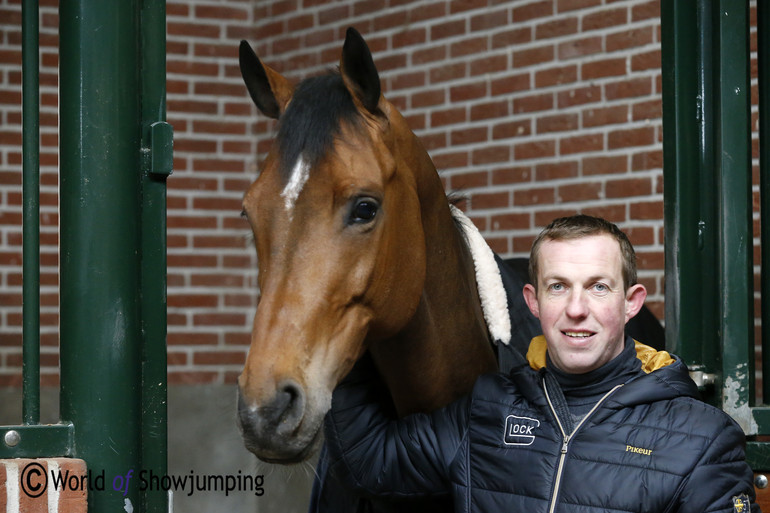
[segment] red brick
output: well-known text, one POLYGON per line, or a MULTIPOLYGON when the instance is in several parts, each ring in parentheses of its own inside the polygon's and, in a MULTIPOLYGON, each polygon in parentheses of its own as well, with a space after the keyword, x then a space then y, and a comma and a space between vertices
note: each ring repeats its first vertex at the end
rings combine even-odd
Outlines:
POLYGON ((537 119, 536 124, 536 132, 539 134, 554 132, 572 131, 577 129, 579 125, 577 114, 557 114, 550 116, 545 116, 537 119))
POLYGON ((530 73, 521 73, 515 75, 493 80, 491 83, 491 95, 497 96, 519 91, 524 91, 530 89, 530 73))
POLYGON ((652 93, 652 82, 647 76, 638 78, 605 84, 604 87, 606 99, 609 101, 649 95, 652 93))
POLYGON ((653 69, 654 70, 660 69, 661 65, 661 50, 655 50, 632 56, 631 61, 631 71, 641 71, 653 69))
POLYGON ((392 76, 390 82, 391 86, 391 90, 395 90, 420 87, 424 86, 426 82, 426 77, 424 71, 409 71, 392 76))
POLYGON ((210 5, 199 5, 195 7, 195 17, 199 18, 220 19, 228 21, 237 20, 248 20, 248 11, 247 7, 241 8, 231 6, 225 7, 219 5, 215 7, 210 5))
POLYGON ((517 45, 529 42, 533 39, 531 27, 524 27, 520 28, 516 28, 503 32, 497 33, 492 36, 492 48, 502 48, 514 47, 517 45))
POLYGON ((471 198, 471 205, 474 210, 478 210, 496 208, 503 208, 511 206, 510 205, 508 192, 497 192, 493 193, 482 193, 474 194, 471 198))
POLYGON ((577 66, 573 65, 567 66, 542 70, 535 73, 535 86, 539 88, 567 84, 577 82, 578 75, 577 66))
POLYGON ((582 30, 587 31, 603 29, 614 26, 622 25, 627 23, 628 13, 628 9, 624 7, 621 8, 609 9, 587 14, 582 18, 582 30))
POLYGON ((502 99, 502 100, 473 105, 470 109, 470 121, 480 121, 495 118, 504 118, 508 116, 509 112, 509 103, 507 99, 502 99))
POLYGON ((450 135, 450 145, 462 145, 474 143, 485 142, 487 139, 487 133, 488 131, 486 127, 476 127, 453 131, 450 135))
POLYGON ((518 161, 535 158, 551 157, 555 156, 556 150, 556 143, 552 140, 538 140, 536 141, 516 144, 514 147, 514 158, 518 161))
POLYGON ((452 108, 444 111, 435 111, 431 113, 430 120, 431 126, 436 127, 451 124, 458 124, 466 121, 466 113, 465 108, 452 108))
POLYGON ((628 157, 624 155, 618 156, 609 156, 587 157, 582 160, 582 172, 585 176, 601 174, 614 174, 625 173, 628 169, 628 157))
POLYGON ((187 22, 183 23, 168 22, 167 27, 169 37, 179 36, 183 36, 199 38, 218 38, 220 34, 220 26, 201 23, 191 23, 187 22))
POLYGON ((623 30, 617 33, 606 35, 605 48, 607 52, 612 52, 624 50, 631 48, 644 46, 653 43, 654 39, 653 27, 642 27, 637 29, 623 30))
POLYGON ((549 16, 553 14, 553 1, 542 1, 519 7, 514 7, 513 12, 513 21, 516 23, 532 20, 549 16))
POLYGON ((507 237, 487 237, 486 239, 489 246, 492 251, 498 254, 504 254, 510 252, 508 241, 507 237))
POLYGON ((638 146, 644 146, 654 144, 654 127, 642 127, 633 129, 612 131, 608 135, 608 149, 614 149, 638 146))
POLYGON ((657 200, 653 201, 643 201, 635 202, 630 205, 630 219, 655 220, 663 219, 663 204, 662 200, 657 200))
POLYGON ((632 118, 634 121, 651 119, 662 120, 662 103, 659 98, 653 100, 636 103, 632 105, 632 118))
POLYGON ((602 39, 599 35, 594 37, 591 37, 573 40, 558 45, 558 57, 562 60, 572 59, 589 55, 597 54, 602 52, 602 39))
POLYGON ((468 156, 467 152, 454 152, 445 154, 433 155, 432 158, 433 162, 438 169, 449 169, 466 167, 468 164, 468 156))
POLYGON ((527 166, 517 166, 515 167, 495 170, 492 174, 492 185, 501 185, 517 183, 523 183, 532 181, 533 173, 531 167, 527 166))
POLYGON ((450 88, 450 100, 453 102, 461 102, 485 97, 487 94, 487 87, 485 83, 479 82, 480 83, 467 84, 450 88))
POLYGON ((557 12, 564 12, 587 8, 599 5, 602 3, 602 0, 558 0, 557 5, 557 12))
POLYGON ((191 294, 193 293, 175 294, 172 293, 168 295, 168 306, 173 308, 188 307, 204 308, 205 307, 216 307, 218 303, 218 297, 213 294, 191 294))
POLYGON ((549 204, 553 204, 556 198, 554 188, 536 188, 534 189, 515 190, 513 194, 513 203, 516 207, 549 204))
POLYGON ((626 58, 615 58, 613 59, 607 59, 583 63, 581 67, 581 79, 586 80, 616 76, 623 76, 626 72, 626 58))
POLYGON ((605 107, 587 109, 582 112, 582 127, 593 127, 625 123, 629 122, 628 115, 628 107, 625 105, 605 107))
POLYGON ((559 141, 559 154, 564 155, 586 152, 589 151, 598 151, 604 149, 604 138, 602 134, 587 134, 570 137, 566 137, 559 141))
POLYGON ((474 77, 489 73, 503 72, 508 70, 508 55, 493 55, 491 56, 473 60, 470 64, 469 74, 474 77))
POLYGON ((579 163, 575 161, 560 161, 556 162, 540 164, 535 167, 535 178, 537 182, 551 180, 577 177, 579 172, 579 163))
POLYGON ((471 162, 472 164, 481 165, 492 163, 503 162, 509 161, 511 157, 510 148, 507 144, 503 146, 488 146, 483 149, 472 151, 471 162))
POLYGON ((539 111, 548 110, 553 108, 553 94, 549 93, 539 94, 515 99, 513 103, 513 113, 516 114, 539 111))
POLYGON ((497 124, 492 127, 492 139, 503 139, 517 137, 521 137, 531 135, 532 131, 531 126, 533 122, 529 119, 510 121, 497 124))
MULTIPOLYGON (((419 4, 413 6, 410 2, 406 5, 409 7, 408 14, 408 18, 413 22, 435 19, 440 19, 447 15, 447 6, 446 2, 438 2, 436 3, 423 5, 419 4)), ((375 3, 377 11, 382 8, 381 0, 377 0, 375 3)))
POLYGON ((530 226, 530 214, 518 214, 510 213, 508 214, 504 214, 492 216, 490 221, 492 230, 515 230, 528 229, 530 226))
POLYGON ((499 9, 495 10, 491 9, 486 9, 482 14, 471 17, 470 22, 470 27, 472 32, 486 32, 498 28, 508 26, 508 9, 499 9))
POLYGON ((583 183, 571 184, 558 187, 557 196, 559 202, 571 202, 597 200, 601 198, 602 192, 602 185, 598 182, 585 182, 583 183))
POLYGON ((535 35, 536 39, 548 39, 566 36, 577 33, 578 31, 578 19, 575 17, 559 17, 554 20, 542 23, 535 27, 535 35))
POLYGON ((424 43, 427 39, 427 32, 425 28, 413 28, 415 29, 407 30, 394 34, 392 37, 393 48, 401 48, 407 46, 412 46, 424 43))
POLYGON ((462 62, 459 62, 431 69, 429 72, 430 83, 439 83, 464 78, 467 76, 467 64, 462 62))
MULTIPOLYGON (((169 345, 182 345, 186 346, 191 345, 216 345, 218 342, 218 335, 214 333, 209 333, 201 332, 197 328, 195 332, 175 332, 171 329, 168 334, 167 339, 169 345)), ((171 321, 169 324, 172 325, 171 321)))
POLYGON ((599 203, 595 206, 591 206, 583 209, 580 212, 590 215, 606 219, 617 224, 624 222, 626 218, 625 214, 626 206, 622 204, 606 205, 599 203))
POLYGON ((208 384, 216 381, 218 377, 218 372, 190 371, 170 371, 168 375, 168 382, 172 385, 185 385, 208 384))
POLYGON ((632 11, 631 21, 638 21, 646 19, 659 19, 660 15, 660 0, 653 0, 647 3, 633 6, 632 11))
POLYGON ((441 22, 430 27, 430 40, 435 41, 442 39, 461 35, 465 33, 465 20, 454 20, 446 22, 441 22))
POLYGON ((516 51, 513 52, 513 64, 515 68, 520 68, 532 66, 549 62, 554 60, 554 50, 552 46, 542 46, 539 47, 516 51))
POLYGON ((557 104, 559 108, 563 108, 602 101, 600 86, 585 86, 558 93, 557 100, 557 104))
POLYGON ((446 46, 434 46, 422 49, 415 49, 412 54, 412 63, 416 65, 429 63, 439 61, 445 59, 448 53, 448 50, 446 46))
POLYGON ((245 352, 228 351, 197 351, 193 353, 193 364, 198 365, 244 365, 246 358, 245 352))
POLYGON ((649 151, 637 153, 632 156, 632 162, 631 169, 634 171, 654 169, 662 169, 663 163, 663 155, 662 150, 658 150, 654 151, 649 151))
POLYGON ((621 198, 637 196, 644 196, 652 194, 652 181, 648 178, 623 178, 625 179, 613 180, 608 181, 605 186, 605 194, 607 198, 621 198))

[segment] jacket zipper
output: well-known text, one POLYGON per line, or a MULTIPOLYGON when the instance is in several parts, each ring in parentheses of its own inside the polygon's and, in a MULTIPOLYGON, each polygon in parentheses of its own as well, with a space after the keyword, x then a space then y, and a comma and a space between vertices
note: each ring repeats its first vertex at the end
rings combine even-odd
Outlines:
POLYGON ((604 395, 582 419, 575 427, 570 435, 566 433, 553 405, 544 381, 543 386, 548 404, 556 421, 563 438, 560 454, 559 462, 550 506, 549 513, 554 513, 560 488, 563 469, 568 451, 569 443, 584 423, 599 407, 606 399, 618 389, 624 385, 622 384, 616 386, 604 395))

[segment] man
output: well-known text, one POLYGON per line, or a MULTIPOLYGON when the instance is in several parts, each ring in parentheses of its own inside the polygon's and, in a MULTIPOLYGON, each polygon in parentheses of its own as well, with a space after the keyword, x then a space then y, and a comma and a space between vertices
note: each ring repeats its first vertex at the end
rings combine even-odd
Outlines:
POLYGON ((471 395, 435 413, 410 416, 397 422, 386 419, 377 408, 374 390, 366 386, 365 369, 358 368, 337 389, 325 429, 333 474, 363 493, 396 497, 453 494, 456 511, 589 512, 599 511, 703 513, 760 510, 753 502, 752 472, 744 460, 743 432, 727 415, 697 399, 697 390, 681 360, 625 338, 624 324, 640 310, 647 292, 636 280, 635 253, 626 236, 613 223, 582 215, 554 220, 535 240, 530 259, 531 285, 524 286, 524 297, 531 311, 540 320, 544 336, 533 339, 526 356, 508 375, 489 375, 479 378, 471 395))

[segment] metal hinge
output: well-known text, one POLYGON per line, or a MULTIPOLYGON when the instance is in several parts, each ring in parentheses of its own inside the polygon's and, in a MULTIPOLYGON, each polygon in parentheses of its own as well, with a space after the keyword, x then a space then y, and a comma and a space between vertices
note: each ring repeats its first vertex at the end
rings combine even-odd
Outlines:
POLYGON ((714 385, 716 383, 717 375, 714 373, 708 373, 702 370, 690 370, 689 373, 690 377, 695 383, 700 390, 704 389, 708 386, 714 385))
POLYGON ((160 121, 150 125, 149 143, 149 147, 143 148, 143 167, 146 172, 156 175, 168 176, 172 174, 173 168, 173 128, 168 122, 160 121))

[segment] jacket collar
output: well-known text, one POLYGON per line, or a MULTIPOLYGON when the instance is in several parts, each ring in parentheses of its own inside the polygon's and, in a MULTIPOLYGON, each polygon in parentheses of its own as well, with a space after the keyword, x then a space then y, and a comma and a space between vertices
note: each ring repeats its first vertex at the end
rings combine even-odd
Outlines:
MULTIPOLYGON (((634 340, 637 358, 642 362, 642 370, 648 374, 653 371, 670 365, 676 361, 667 351, 658 351, 651 347, 634 340)), ((547 344, 544 336, 540 335, 532 339, 528 350, 526 356, 531 368, 535 370, 539 370, 546 366, 546 360, 547 344)))

